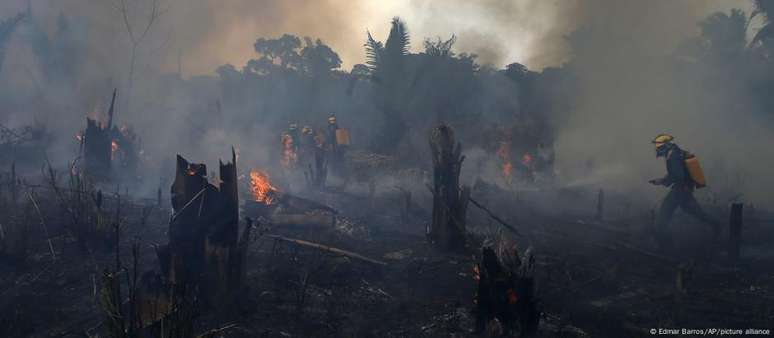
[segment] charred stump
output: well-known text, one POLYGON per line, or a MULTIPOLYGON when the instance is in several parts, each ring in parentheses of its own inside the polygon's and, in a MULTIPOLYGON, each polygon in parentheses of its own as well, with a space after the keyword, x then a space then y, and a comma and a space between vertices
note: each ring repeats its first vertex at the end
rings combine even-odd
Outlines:
POLYGON ((433 195, 433 204, 432 221, 427 234, 430 241, 435 243, 437 247, 444 250, 459 251, 464 250, 465 242, 465 227, 466 213, 470 192, 469 187, 459 187, 459 177, 464 156, 461 155, 461 145, 455 141, 453 129, 443 124, 430 131, 429 138, 434 172, 432 189, 433 195))
POLYGON ((111 165, 112 141, 109 132, 101 126, 98 121, 87 118, 87 126, 83 134, 83 145, 84 167, 85 172, 90 176, 96 178, 107 178, 109 174, 111 165))
POLYGON ((477 282, 475 300, 476 307, 475 311, 476 317, 475 332, 481 332, 485 330, 499 333, 491 336, 515 336, 526 337, 534 336, 537 331, 541 313, 540 302, 535 291, 534 269, 535 265, 533 254, 529 248, 521 258, 517 251, 503 252, 500 258, 492 247, 485 247, 482 251, 481 262, 474 267, 474 277, 477 282))
POLYGON ((81 140, 83 149, 84 165, 86 173, 92 177, 98 179, 105 179, 109 177, 110 172, 113 147, 113 140, 111 130, 117 92, 118 91, 114 89, 108 114, 109 118, 107 125, 103 126, 100 122, 95 119, 87 118, 87 127, 84 132, 81 140))
POLYGON ((219 307, 230 304, 241 289, 244 271, 244 253, 251 225, 247 225, 240 239, 237 186, 236 157, 232 150, 232 162, 226 164, 220 163, 220 183, 218 188, 206 180, 207 170, 204 164, 190 163, 178 155, 176 177, 171 189, 171 201, 174 212, 169 223, 169 245, 159 251, 162 270, 168 280, 174 284, 197 287, 206 305, 219 307))

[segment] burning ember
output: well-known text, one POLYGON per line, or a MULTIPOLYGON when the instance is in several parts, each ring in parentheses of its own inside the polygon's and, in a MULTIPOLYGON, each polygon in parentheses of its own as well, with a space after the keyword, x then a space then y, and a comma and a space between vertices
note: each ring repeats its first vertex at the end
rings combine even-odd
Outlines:
POLYGON ((496 153, 503 163, 502 166, 502 174, 507 184, 512 184, 512 174, 513 166, 510 160, 510 142, 500 142, 500 146, 496 153))
POLYGON ((255 201, 269 205, 274 203, 274 194, 279 190, 271 184, 268 174, 264 171, 260 170, 252 170, 250 173, 250 177, 251 191, 255 200, 255 201))

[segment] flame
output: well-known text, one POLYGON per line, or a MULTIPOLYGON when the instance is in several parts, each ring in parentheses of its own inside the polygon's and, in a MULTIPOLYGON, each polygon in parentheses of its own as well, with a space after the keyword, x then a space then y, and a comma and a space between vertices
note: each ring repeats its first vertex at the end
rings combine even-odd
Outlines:
POLYGON ((82 132, 77 132, 79 133, 76 133, 75 137, 79 142, 83 142, 84 137, 82 132))
POLYGON ((251 170, 250 175, 251 192, 255 201, 266 204, 272 204, 274 201, 274 193, 278 192, 278 189, 271 184, 268 174, 264 171, 260 170, 251 170))
POLYGON ((281 163, 284 168, 288 169, 294 167, 297 162, 297 154, 294 147, 293 138, 288 134, 283 134, 282 139, 282 154, 281 163))
POLYGON ((478 264, 474 264, 473 269, 473 278, 475 281, 479 281, 480 279, 480 269, 478 264))
POLYGON ((512 180, 512 174, 513 166, 510 159, 510 142, 502 141, 504 142, 500 142, 500 146, 496 153, 502 161, 502 174, 507 184, 511 184, 512 180))

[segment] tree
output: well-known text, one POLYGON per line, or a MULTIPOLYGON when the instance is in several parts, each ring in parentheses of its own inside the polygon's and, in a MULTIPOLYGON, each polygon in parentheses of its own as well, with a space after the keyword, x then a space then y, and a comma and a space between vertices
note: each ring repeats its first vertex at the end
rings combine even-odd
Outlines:
POLYGON ((386 43, 376 41, 369 32, 367 32, 366 51, 367 60, 366 64, 368 65, 372 75, 376 81, 387 80, 382 77, 394 74, 394 71, 402 69, 404 58, 408 53, 410 41, 405 23, 400 18, 396 17, 391 20, 391 28, 386 43))
POLYGON ((385 56, 393 61, 401 60, 401 57, 407 55, 409 51, 410 38, 405 23, 398 17, 393 17, 391 24, 391 29, 386 42, 384 50, 385 56))
POLYGON ((304 67, 306 72, 314 77, 318 77, 324 74, 327 74, 333 70, 338 69, 341 65, 341 60, 338 54, 325 44, 319 39, 313 42, 310 38, 306 37, 305 40, 306 46, 301 50, 300 55, 303 61, 304 67))
POLYGON ((288 34, 284 34, 280 38, 272 39, 261 38, 257 39, 254 45, 255 51, 260 54, 262 59, 269 61, 273 64, 281 66, 284 69, 292 68, 293 69, 299 69, 301 64, 301 57, 298 52, 298 50, 301 46, 301 40, 296 36, 288 34))
POLYGON ((363 64, 355 64, 350 72, 351 75, 356 77, 359 78, 364 78, 368 76, 370 71, 367 65, 363 64))
POLYGON ((738 9, 732 9, 730 14, 719 12, 713 14, 699 24, 702 38, 706 41, 709 55, 720 61, 731 61, 743 53, 746 47, 746 33, 748 21, 744 12, 738 9))
POLYGON ((764 23, 762 27, 755 35, 752 41, 753 45, 757 43, 762 44, 770 43, 772 38, 774 38, 774 1, 766 0, 754 0, 755 9, 751 15, 750 20, 759 14, 763 16, 764 23))
POLYGON ((439 36, 435 42, 427 38, 424 42, 425 52, 428 56, 441 57, 449 57, 455 54, 450 50, 456 41, 456 36, 452 35, 448 40, 442 40, 439 36))
POLYGON ((386 42, 383 44, 373 38, 369 31, 365 45, 367 60, 366 64, 369 68, 371 81, 381 86, 375 88, 374 97, 377 108, 382 114, 383 121, 377 141, 374 145, 377 149, 386 152, 395 152, 397 144, 406 132, 406 124, 401 114, 406 108, 409 94, 407 83, 406 58, 408 54, 410 40, 405 23, 400 18, 396 17, 391 20, 391 29, 386 42))

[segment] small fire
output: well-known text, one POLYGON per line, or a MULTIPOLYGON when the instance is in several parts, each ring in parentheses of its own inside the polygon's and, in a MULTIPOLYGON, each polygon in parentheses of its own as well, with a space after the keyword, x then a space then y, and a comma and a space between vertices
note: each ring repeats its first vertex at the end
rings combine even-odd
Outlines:
POLYGON ((281 163, 284 168, 288 169, 294 167, 298 159, 293 139, 289 134, 284 134, 282 137, 282 154, 281 163))
POLYGON ((272 204, 275 198, 275 194, 279 190, 271 184, 268 174, 264 171, 260 170, 252 170, 250 173, 250 177, 251 191, 255 200, 255 201, 266 204, 272 204))
POLYGON ((478 264, 474 264, 473 269, 473 278, 475 281, 479 281, 480 279, 480 269, 478 264))
POLYGON ((502 141, 504 142, 500 142, 500 146, 496 153, 502 161, 502 174, 507 184, 512 184, 512 174, 513 166, 510 160, 510 142, 502 141))

